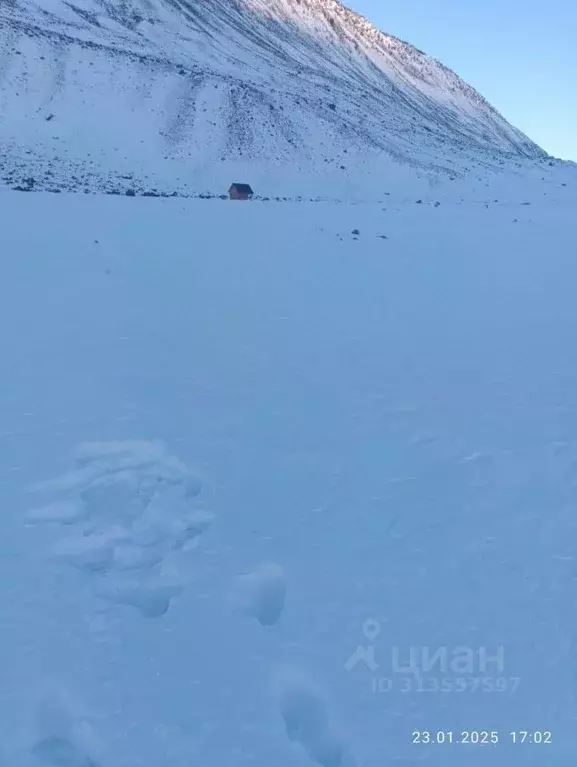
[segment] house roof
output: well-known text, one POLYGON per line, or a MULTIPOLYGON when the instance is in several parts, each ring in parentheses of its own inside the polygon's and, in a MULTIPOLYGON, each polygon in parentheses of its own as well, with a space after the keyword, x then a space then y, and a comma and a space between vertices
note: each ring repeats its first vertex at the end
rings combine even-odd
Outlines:
POLYGON ((239 183, 233 183, 230 189, 236 189, 240 193, 253 194, 253 190, 249 184, 239 183))

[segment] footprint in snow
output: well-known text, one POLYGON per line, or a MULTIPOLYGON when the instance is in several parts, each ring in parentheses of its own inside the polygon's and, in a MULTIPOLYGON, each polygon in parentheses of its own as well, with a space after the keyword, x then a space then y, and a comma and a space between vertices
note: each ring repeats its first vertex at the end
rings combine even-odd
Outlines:
POLYGON ((50 736, 36 742, 31 750, 33 755, 40 761, 53 767, 99 767, 98 763, 91 758, 76 745, 67 739, 56 736, 50 736))
POLYGON ((326 703, 317 687, 306 675, 296 669, 287 668, 277 673, 274 680, 275 693, 279 710, 284 723, 286 734, 291 741, 298 744, 312 760, 322 767, 355 767, 355 762, 348 749, 331 724, 326 703))
POLYGON ((234 583, 231 598, 232 604, 235 609, 254 618, 263 626, 271 626, 276 624, 281 617, 285 604, 287 588, 284 572, 280 566, 275 564, 265 564, 253 572, 238 576, 234 583))
POLYGON ((100 767, 100 763, 93 753, 95 744, 92 730, 85 718, 74 707, 68 697, 60 690, 53 689, 38 704, 36 715, 36 725, 37 735, 29 751, 37 761, 51 767, 100 767))
POLYGON ((134 608, 145 618, 159 618, 166 614, 170 607, 172 602, 183 591, 183 587, 176 578, 165 583, 159 578, 148 582, 136 581, 119 584, 105 585, 100 592, 101 597, 118 605, 122 605, 134 608))

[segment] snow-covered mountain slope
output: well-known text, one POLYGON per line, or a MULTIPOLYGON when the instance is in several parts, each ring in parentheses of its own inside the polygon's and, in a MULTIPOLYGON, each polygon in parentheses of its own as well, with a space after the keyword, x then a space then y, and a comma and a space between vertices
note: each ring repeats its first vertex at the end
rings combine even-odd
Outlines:
POLYGON ((0 382, 0 761, 4 767, 496 767, 573 767, 577 750, 575 722, 577 478, 576 199, 514 204, 504 188, 500 205, 362 205, 131 199, 107 196, 0 193, 0 382), (413 731, 445 732, 445 743, 414 743, 413 731), (541 740, 512 743, 512 731, 539 732, 541 740), (500 743, 477 743, 495 731, 500 743))
POLYGON ((256 178, 270 192, 271 178, 285 178, 290 186, 294 175, 323 176, 326 188, 342 185, 351 173, 399 174, 395 163, 456 173, 476 165, 544 157, 543 151, 501 117, 479 94, 445 67, 408 44, 379 32, 367 20, 331 0, 5 0, 0 3, 0 148, 6 168, 31 172, 40 186, 61 185, 63 168, 72 188, 93 188, 111 173, 170 183, 173 188, 218 189, 238 176, 256 178))

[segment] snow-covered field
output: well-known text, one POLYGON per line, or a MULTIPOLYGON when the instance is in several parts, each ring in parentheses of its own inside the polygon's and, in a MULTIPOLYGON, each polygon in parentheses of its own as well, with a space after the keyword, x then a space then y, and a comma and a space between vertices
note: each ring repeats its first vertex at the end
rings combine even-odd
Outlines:
POLYGON ((388 200, 385 204, 280 203, 0 193, 0 613, 0 764, 4 767, 315 767, 407 767, 425 762, 433 767, 573 766, 577 747, 576 671, 577 329, 575 193, 557 182, 501 195, 499 204, 435 193, 421 204, 388 200), (499 744, 460 744, 461 732, 498 732, 499 744), (512 743, 511 731, 551 732, 551 743, 512 743), (414 731, 445 732, 445 744, 413 744, 414 731))

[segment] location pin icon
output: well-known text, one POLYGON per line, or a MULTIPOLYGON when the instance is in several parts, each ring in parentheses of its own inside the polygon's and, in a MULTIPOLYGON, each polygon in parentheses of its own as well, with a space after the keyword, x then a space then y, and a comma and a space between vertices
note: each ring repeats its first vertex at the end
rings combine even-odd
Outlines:
POLYGON ((363 627, 363 631, 364 635, 370 642, 374 641, 379 634, 381 630, 381 626, 379 622, 373 619, 369 619, 364 622, 363 627))

